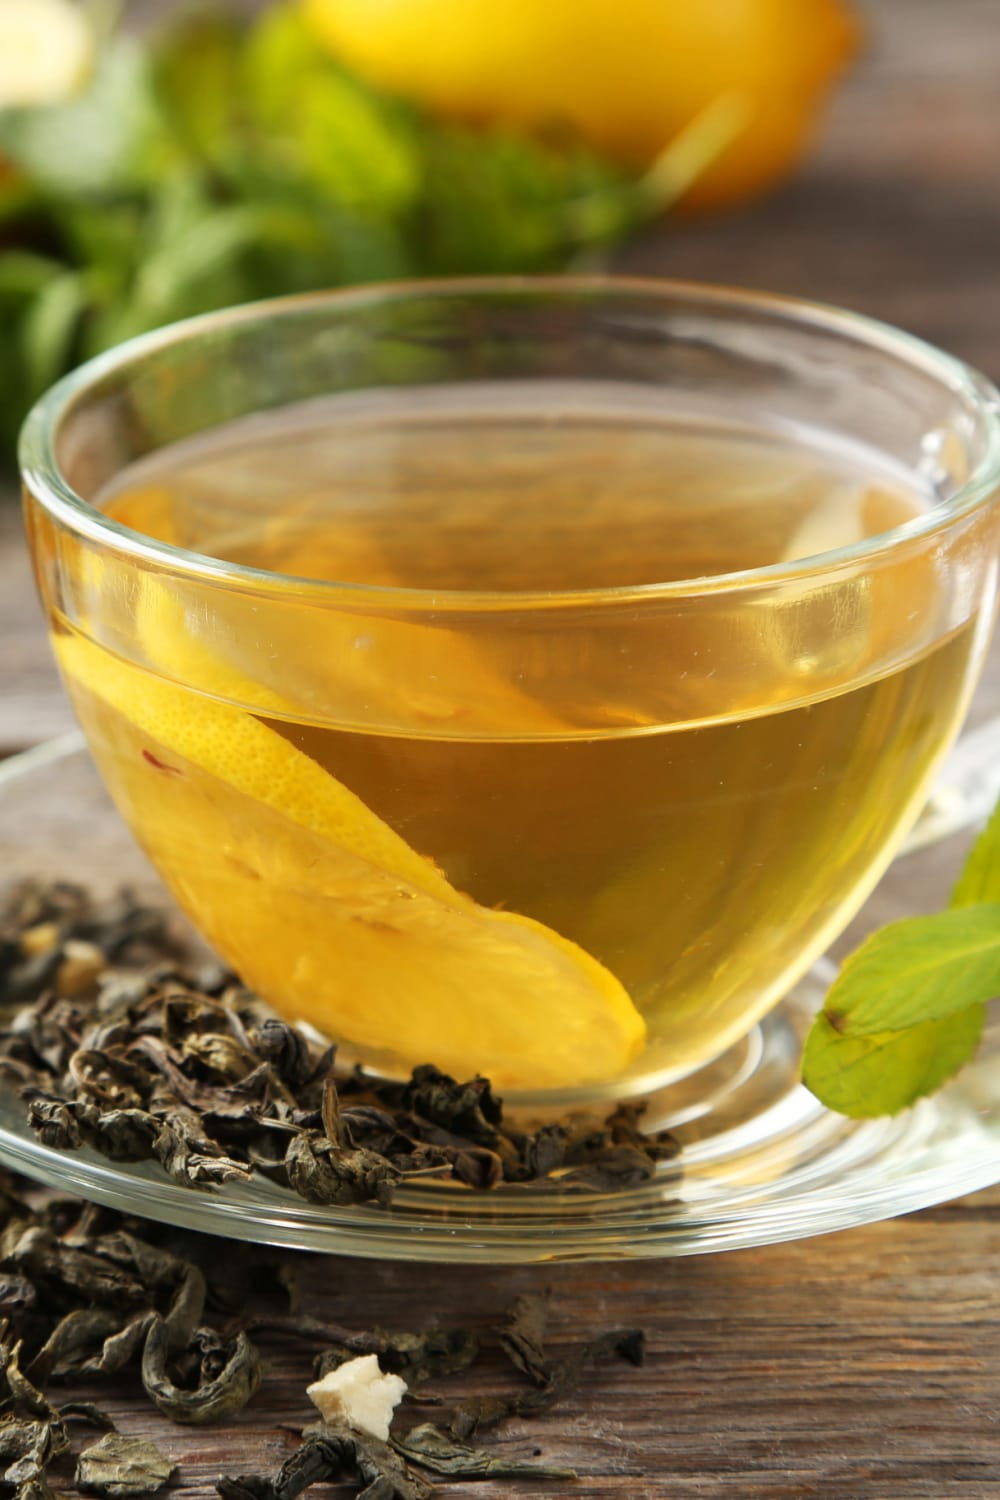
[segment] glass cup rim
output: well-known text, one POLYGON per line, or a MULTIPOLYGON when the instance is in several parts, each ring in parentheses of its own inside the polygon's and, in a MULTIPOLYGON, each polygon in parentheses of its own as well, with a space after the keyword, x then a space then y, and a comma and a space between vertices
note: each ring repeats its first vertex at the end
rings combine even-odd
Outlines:
POLYGON ((479 276, 391 281, 266 299, 206 313, 139 335, 89 360, 52 386, 31 409, 20 432, 19 465, 26 490, 55 520, 75 534, 139 562, 191 579, 277 597, 289 593, 317 604, 396 609, 501 613, 566 606, 635 605, 734 593, 797 582, 812 582, 881 558, 908 543, 929 539, 997 499, 1000 488, 1000 391, 979 371, 930 343, 875 318, 816 301, 729 286, 675 279, 602 275, 479 276), (986 439, 983 457, 953 495, 890 530, 809 556, 720 574, 635 585, 567 590, 499 591, 419 588, 308 578, 227 561, 158 540, 109 517, 75 491, 62 474, 54 453, 60 425, 92 387, 153 354, 225 327, 338 306, 353 310, 427 298, 525 296, 585 295, 683 302, 768 314, 777 320, 834 333, 921 369, 957 394, 984 422, 986 439))

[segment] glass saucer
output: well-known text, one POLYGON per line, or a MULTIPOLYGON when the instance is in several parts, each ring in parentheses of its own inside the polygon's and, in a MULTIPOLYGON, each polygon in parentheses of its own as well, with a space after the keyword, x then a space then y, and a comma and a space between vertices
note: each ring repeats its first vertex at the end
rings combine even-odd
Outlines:
MULTIPOLYGON (((754 1033, 708 1068, 650 1101, 649 1123, 673 1127, 683 1143, 681 1156, 643 1187, 607 1196, 511 1186, 486 1194, 430 1181, 398 1193, 392 1208, 315 1206, 266 1181, 207 1192, 175 1186, 155 1164, 114 1164, 87 1150, 65 1154, 42 1145, 27 1127, 14 1084, 0 1081, 0 1161, 44 1183, 125 1211, 224 1236, 316 1251, 404 1260, 497 1263, 690 1255, 783 1241, 867 1223, 921 1208, 1000 1182, 1000 1017, 994 1017, 977 1059, 942 1093, 896 1118, 857 1123, 829 1114, 796 1081, 802 1038, 835 969, 826 959, 754 1033)), ((109 803, 79 736, 71 735, 0 765, 0 861, 8 878, 39 877, 77 880, 101 892, 127 883, 165 902, 161 887, 109 803)), ((891 917, 941 900, 960 855, 940 848, 940 839, 985 811, 983 790, 966 799, 953 783, 949 795, 932 798, 930 815, 875 895, 847 941, 891 917)))

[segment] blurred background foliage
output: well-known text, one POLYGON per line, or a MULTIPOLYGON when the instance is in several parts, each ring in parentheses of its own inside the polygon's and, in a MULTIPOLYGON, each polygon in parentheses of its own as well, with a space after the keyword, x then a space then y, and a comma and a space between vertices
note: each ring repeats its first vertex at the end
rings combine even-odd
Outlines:
POLYGON ((82 359, 140 332, 202 311, 275 294, 410 276, 552 270, 593 260, 689 192, 722 205, 754 192, 786 173, 801 152, 816 105, 854 43, 853 26, 838 0, 661 0, 683 27, 666 38, 671 68, 649 46, 650 0, 399 0, 278 0, 250 18, 196 5, 142 36, 84 0, 0 0, 0 453, 9 460, 23 413, 53 379, 82 359), (639 30, 621 24, 630 5, 638 6, 639 30), (628 47, 612 56, 614 36, 628 33, 628 47))

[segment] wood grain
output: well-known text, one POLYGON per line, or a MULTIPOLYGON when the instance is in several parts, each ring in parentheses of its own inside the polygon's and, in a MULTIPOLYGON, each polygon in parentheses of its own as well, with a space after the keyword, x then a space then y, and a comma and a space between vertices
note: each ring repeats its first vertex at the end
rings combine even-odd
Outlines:
MULTIPOLYGON (((996 1266, 1000 1243, 1000 1205, 982 1195, 968 1203, 829 1238, 751 1252, 673 1262, 518 1269, 441 1269, 313 1258, 304 1265, 307 1310, 354 1325, 410 1326, 436 1316, 489 1329, 511 1297, 524 1292, 550 1293, 553 1343, 571 1344, 585 1331, 637 1323, 648 1331, 649 1358, 641 1370, 617 1363, 589 1373, 576 1395, 547 1416, 502 1428, 504 1450, 578 1468, 577 1484, 449 1484, 447 1492, 457 1497, 557 1497, 686 1500, 791 1500, 990 1500, 1000 1494, 1000 1433, 996 1405, 1000 1368, 996 1266)), ((293 1441, 282 1429, 311 1419, 304 1388, 310 1377, 312 1346, 271 1339, 264 1345, 270 1368, 260 1395, 238 1420, 217 1433, 182 1431, 141 1406, 127 1389, 104 1401, 127 1432, 153 1436, 180 1465, 185 1497, 207 1496, 217 1475, 278 1465, 293 1441)), ((509 1389, 506 1367, 490 1359, 477 1389, 509 1389)))
MULTIPOLYGON (((580 1469, 574 1485, 516 1483, 448 1486, 454 1496, 558 1496, 679 1500, 1000 1500, 1000 1190, 891 1223, 770 1249, 679 1262, 457 1270, 313 1259, 305 1270, 311 1310, 363 1325, 419 1326, 433 1316, 491 1323, 516 1292, 550 1291, 555 1334, 568 1340, 611 1324, 636 1322, 649 1331, 650 1359, 641 1371, 620 1364, 593 1373, 566 1407, 505 1434, 503 1443, 580 1469)), ((1000 7, 995 0, 884 0, 869 5, 869 52, 837 104, 811 167, 781 196, 723 221, 664 225, 620 258, 623 269, 756 285, 842 303, 907 326, 1000 376, 1000 197, 996 178, 1000 132, 1000 7)), ((110 1403, 126 1431, 153 1433, 179 1464, 184 1496, 203 1500, 219 1474, 278 1464, 292 1440, 282 1425, 306 1422, 310 1350, 272 1338, 266 1346, 271 1371, 260 1395, 239 1421, 217 1432, 173 1429, 124 1386, 110 1403)), ((44 643, 13 508, 0 510, 0 751, 7 752, 61 730, 70 721, 44 643)), ((1000 668, 993 667, 980 712, 1000 699, 1000 668)))

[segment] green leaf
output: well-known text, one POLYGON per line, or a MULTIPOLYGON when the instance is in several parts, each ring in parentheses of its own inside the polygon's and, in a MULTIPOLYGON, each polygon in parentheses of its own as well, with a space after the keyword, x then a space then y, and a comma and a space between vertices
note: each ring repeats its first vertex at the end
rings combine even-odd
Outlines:
POLYGON ((146 239, 142 256, 126 298, 110 307, 100 327, 104 343, 115 343, 160 325, 247 298, 253 291, 241 269, 242 258, 259 238, 258 211, 252 206, 216 207, 203 199, 196 184, 178 180, 166 185, 146 228, 146 239))
POLYGON ((53 278, 61 274, 62 267, 59 261, 31 251, 14 249, 0 253, 0 300, 7 302, 19 300, 25 301, 38 295, 53 278))
POLYGON ((1000 902, 1000 803, 999 801, 985 828, 976 841, 951 895, 951 907, 958 908, 989 902, 1000 902))
POLYGON ((391 216, 409 207, 420 191, 422 171, 419 136, 412 113, 377 93, 341 68, 314 42, 297 11, 278 5, 266 11, 249 36, 244 61, 244 96, 259 135, 260 149, 280 173, 300 178, 304 185, 319 186, 330 200, 391 216))
POLYGON ((834 1028, 822 1012, 811 1029, 803 1056, 803 1079, 807 1087, 829 1108, 855 1118, 894 1114, 938 1089, 973 1056, 981 1035, 985 1014, 983 1005, 975 1005, 938 1020, 931 1020, 904 1030, 860 1036, 845 1035, 834 1028))
MULTIPOLYGON (((204 6, 149 33, 108 36, 88 89, 66 105, 0 113, 0 157, 14 169, 0 175, 0 458, 11 459, 12 439, 34 392, 78 359, 150 327, 200 311, 289 292, 439 272, 521 272, 564 267, 615 242, 658 209, 663 196, 570 139, 540 141, 503 130, 474 130, 441 124, 398 98, 370 86, 330 57, 305 28, 298 0, 272 0, 252 22, 204 6)), ((119 0, 86 0, 111 12, 119 0)))
POLYGON ((153 57, 152 78, 159 107, 172 126, 174 135, 187 151, 208 161, 224 163, 234 148, 241 89, 240 63, 244 31, 234 18, 220 14, 188 15, 165 34, 153 57))
POLYGON ((987 903, 894 922, 872 935, 847 959, 824 1004, 823 1014, 839 1033, 855 1037, 895 1031, 954 1014, 972 1004, 985 1002, 1000 994, 1000 903, 987 903))
POLYGON ((66 271, 50 278, 34 300, 26 316, 23 329, 26 368, 31 396, 41 395, 69 363, 71 355, 88 299, 85 277, 82 273, 66 271))
POLYGON ((875 933, 845 962, 807 1039, 802 1066, 802 1081, 829 1107, 854 1117, 896 1112, 937 1088, 973 1055, 983 1028, 986 1003, 1000 995, 1000 803, 976 842, 952 893, 950 908, 940 913, 898 921, 875 933))

